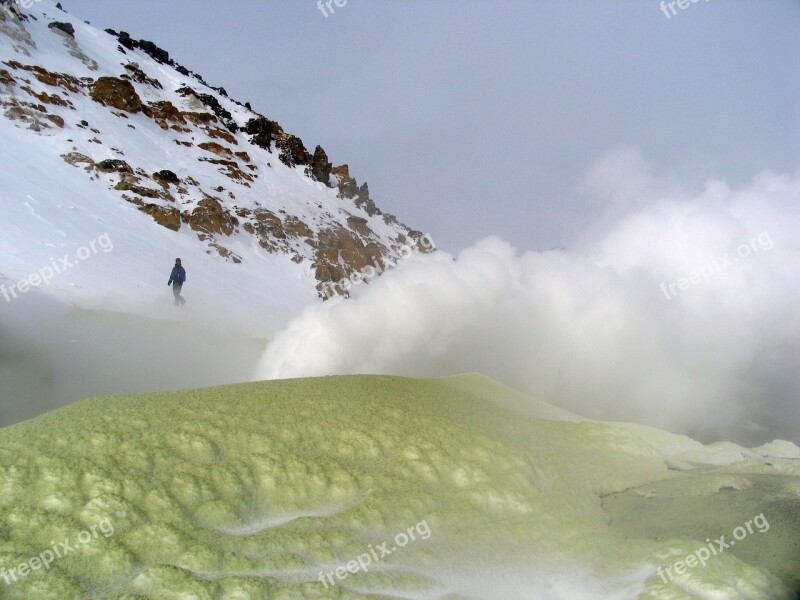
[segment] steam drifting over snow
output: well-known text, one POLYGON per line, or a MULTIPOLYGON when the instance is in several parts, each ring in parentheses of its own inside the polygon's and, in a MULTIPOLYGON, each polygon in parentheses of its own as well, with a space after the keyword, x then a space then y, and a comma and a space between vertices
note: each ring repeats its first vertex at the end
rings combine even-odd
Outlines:
POLYGON ((739 190, 713 180, 697 195, 662 191, 667 187, 650 176, 636 154, 622 152, 598 162, 588 180, 594 192, 610 208, 588 234, 566 249, 522 254, 500 239, 491 236, 453 257, 441 252, 430 258, 415 257, 388 276, 355 292, 356 299, 311 307, 279 334, 268 347, 256 376, 263 379, 330 374, 379 373, 425 376, 478 370, 543 400, 590 417, 634 421, 711 438, 726 436, 751 444, 782 436, 798 442, 800 416, 795 405, 800 389, 800 239, 800 177, 764 173, 739 190))

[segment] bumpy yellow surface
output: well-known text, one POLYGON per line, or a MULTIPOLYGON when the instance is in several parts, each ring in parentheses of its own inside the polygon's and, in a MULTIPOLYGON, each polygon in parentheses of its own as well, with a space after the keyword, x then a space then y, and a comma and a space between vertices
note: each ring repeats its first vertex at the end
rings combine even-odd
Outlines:
POLYGON ((427 380, 377 376, 338 377, 266 382, 181 392, 92 398, 0 431, 0 565, 7 573, 63 540, 73 540, 95 525, 92 541, 10 583, 0 578, 0 599, 113 598, 117 599, 410 598, 789 598, 799 575, 797 540, 800 536, 800 461, 780 458, 747 459, 728 466, 675 469, 662 451, 671 435, 640 428, 580 421, 551 407, 531 403, 526 417, 503 407, 520 401, 519 395, 479 375, 427 380), (684 577, 665 582, 655 572, 693 551, 710 533, 724 534, 761 511, 773 526, 684 577), (323 584, 324 576, 386 541, 392 552, 369 566, 323 584), (397 548, 396 535, 417 526, 417 539, 397 548), (114 526, 97 534, 98 523, 114 526))

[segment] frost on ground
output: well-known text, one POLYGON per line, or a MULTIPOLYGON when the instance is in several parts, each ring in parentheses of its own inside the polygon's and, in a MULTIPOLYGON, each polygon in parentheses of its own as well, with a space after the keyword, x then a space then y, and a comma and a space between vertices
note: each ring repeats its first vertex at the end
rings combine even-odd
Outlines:
POLYGON ((8 584, 0 578, 0 597, 9 599, 132 598, 172 599, 353 598, 465 599, 696 598, 789 598, 799 577, 800 463, 789 444, 777 444, 752 451, 730 445, 705 447, 689 439, 640 426, 592 422, 542 404, 526 402, 527 414, 513 410, 521 395, 477 374, 438 379, 361 376, 275 381, 190 391, 88 399, 0 431, 0 566, 6 573, 55 545, 107 519, 115 530, 8 584), (665 581, 657 574, 713 538, 729 532, 761 512, 772 526, 766 533, 754 533, 688 574, 665 581), (319 576, 351 561, 425 520, 431 536, 408 543, 375 563, 326 585, 319 576))

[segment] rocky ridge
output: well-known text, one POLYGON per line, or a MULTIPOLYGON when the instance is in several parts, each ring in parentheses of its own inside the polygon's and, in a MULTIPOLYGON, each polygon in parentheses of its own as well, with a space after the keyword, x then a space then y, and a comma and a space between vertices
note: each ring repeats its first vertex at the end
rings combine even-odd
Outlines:
POLYGON ((120 202, 129 202, 157 224, 179 233, 191 232, 214 253, 236 264, 244 259, 232 248, 249 240, 268 253, 282 254, 307 267, 322 298, 326 283, 346 278, 369 267, 391 264, 402 246, 411 246, 423 252, 432 250, 419 242, 423 236, 377 208, 366 182, 359 185, 346 164, 334 166, 321 145, 310 151, 299 137, 285 131, 277 122, 228 97, 223 87, 211 87, 202 77, 179 64, 153 42, 133 39, 127 32, 97 30, 42 1, 40 17, 26 11, 10 0, 0 0, 0 114, 34 134, 56 138, 65 163, 84 170, 90 179, 119 193, 120 202), (308 186, 302 202, 284 199, 281 192, 285 180, 295 185, 299 178, 308 186), (45 44, 61 49, 59 60, 40 60, 45 44), (99 36, 110 50, 102 56, 88 39, 99 36))

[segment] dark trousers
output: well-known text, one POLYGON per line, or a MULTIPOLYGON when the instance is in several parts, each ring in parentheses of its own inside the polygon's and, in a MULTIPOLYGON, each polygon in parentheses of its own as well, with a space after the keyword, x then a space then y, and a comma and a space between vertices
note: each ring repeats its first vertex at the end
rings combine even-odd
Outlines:
POLYGON ((183 283, 175 281, 172 285, 174 298, 174 302, 175 306, 182 306, 186 301, 182 298, 181 293, 183 283))

